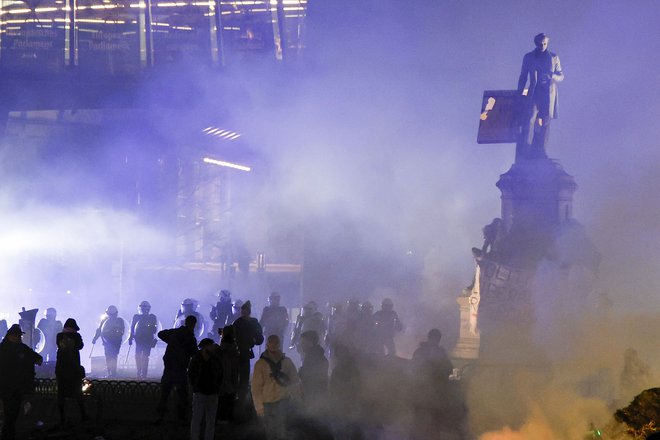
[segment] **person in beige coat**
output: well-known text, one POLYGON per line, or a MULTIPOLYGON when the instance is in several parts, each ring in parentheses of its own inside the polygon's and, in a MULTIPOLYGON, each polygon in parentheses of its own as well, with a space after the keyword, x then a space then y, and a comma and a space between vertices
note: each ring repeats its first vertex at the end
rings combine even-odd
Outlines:
POLYGON ((285 438, 286 417, 292 411, 292 400, 298 399, 300 394, 299 385, 299 380, 296 368, 292 361, 282 353, 279 335, 270 335, 267 340, 265 351, 255 364, 252 382, 252 396, 257 414, 264 419, 269 440, 285 438))

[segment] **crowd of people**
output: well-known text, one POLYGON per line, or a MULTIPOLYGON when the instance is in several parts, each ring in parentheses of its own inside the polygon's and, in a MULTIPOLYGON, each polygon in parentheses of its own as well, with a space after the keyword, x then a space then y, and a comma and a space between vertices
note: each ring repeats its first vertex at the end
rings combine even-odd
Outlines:
MULTIPOLYGON (((138 379, 146 378, 151 350, 159 339, 166 345, 156 423, 161 425, 167 416, 170 393, 176 392, 176 418, 190 424, 191 439, 214 439, 216 423, 238 423, 256 419, 262 421, 269 439, 284 439, 293 413, 326 421, 338 437, 352 437, 361 410, 360 391, 368 392, 380 368, 377 363, 396 365, 394 335, 404 329, 390 298, 383 300, 381 309, 374 313, 372 304, 351 299, 345 304, 335 303, 327 320, 318 310, 314 301, 305 304, 292 327, 290 347, 301 360, 299 367, 282 349, 289 323, 289 313, 277 293, 271 294, 259 320, 253 317, 251 302, 232 302, 229 291, 222 291, 210 315, 213 325, 208 333, 199 322, 202 318, 188 299, 184 301, 173 328, 158 331, 158 320, 150 311, 151 305, 146 301, 141 302, 128 330, 128 344, 134 344, 138 379), (251 368, 256 348, 265 342, 265 348, 251 368)), ((30 391, 35 369, 45 359, 20 341, 24 330, 17 324, 9 328, 0 348, 0 384, 6 417, 2 438, 11 438, 23 394, 30 391)), ((429 402, 417 397, 409 410, 414 411, 417 428, 435 424, 437 406, 430 400, 445 392, 452 369, 451 361, 440 344, 441 332, 434 328, 413 355, 412 364, 415 385, 407 388, 429 397, 429 402)), ((66 423, 65 399, 77 400, 83 420, 87 418, 82 398, 82 383, 86 373, 79 359, 83 343, 76 321, 69 317, 55 336, 55 349, 41 350, 46 359, 56 358, 55 374, 58 386, 58 405, 61 423, 66 423)), ((93 338, 93 344, 100 338, 103 342, 109 377, 116 377, 119 348, 124 338, 125 328, 115 306, 109 306, 93 338)), ((395 367, 387 379, 401 374, 395 367)), ((46 319, 54 320, 55 314, 46 312, 46 319)), ((415 438, 426 438, 420 429, 415 438)), ((60 329, 57 324, 51 323, 51 328, 60 329)))

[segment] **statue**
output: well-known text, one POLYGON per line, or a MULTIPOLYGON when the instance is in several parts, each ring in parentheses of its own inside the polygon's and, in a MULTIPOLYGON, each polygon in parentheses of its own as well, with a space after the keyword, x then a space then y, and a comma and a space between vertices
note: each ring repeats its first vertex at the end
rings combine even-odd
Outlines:
POLYGON ((550 121, 557 118, 558 93, 556 83, 563 81, 564 77, 558 55, 547 50, 549 39, 545 34, 541 33, 534 37, 535 49, 524 56, 517 89, 517 93, 521 103, 520 110, 520 119, 521 131, 518 143, 519 154, 525 158, 547 157, 545 149, 548 140, 550 121), (529 79, 529 84, 525 95, 525 88, 529 79))

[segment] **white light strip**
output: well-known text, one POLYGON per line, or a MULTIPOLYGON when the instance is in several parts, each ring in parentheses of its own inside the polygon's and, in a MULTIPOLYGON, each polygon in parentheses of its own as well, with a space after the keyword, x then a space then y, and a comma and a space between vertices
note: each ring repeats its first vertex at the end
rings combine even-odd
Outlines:
POLYGON ((246 166, 232 163, 218 160, 210 158, 205 158, 204 157, 203 162, 215 165, 231 168, 239 170, 248 172, 251 171, 251 168, 246 166))

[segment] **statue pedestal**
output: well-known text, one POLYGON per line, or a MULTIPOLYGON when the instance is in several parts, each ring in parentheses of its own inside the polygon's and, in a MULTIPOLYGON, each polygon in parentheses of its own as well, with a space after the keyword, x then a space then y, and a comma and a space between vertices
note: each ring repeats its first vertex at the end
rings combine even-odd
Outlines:
POLYGON ((452 357, 456 359, 469 360, 473 360, 479 358, 479 350, 480 338, 478 330, 474 327, 476 316, 473 316, 474 308, 472 296, 460 296, 456 299, 460 310, 460 320, 461 324, 460 328, 459 339, 452 352, 452 357))
POLYGON ((523 227, 542 232, 572 218, 572 211, 573 195, 577 188, 574 178, 564 171, 561 165, 556 161, 546 158, 522 159, 513 164, 507 172, 501 175, 497 185, 501 192, 501 216, 506 232, 510 231, 514 227, 523 227))
MULTIPOLYGON (((562 318, 560 310, 581 309, 579 297, 593 287, 594 274, 598 263, 598 254, 581 225, 572 218, 573 195, 577 187, 574 178, 564 171, 559 162, 543 157, 532 159, 520 159, 505 173, 501 175, 497 185, 501 192, 501 207, 502 229, 490 251, 477 257, 480 270, 478 324, 480 335, 480 356, 491 362, 503 361, 521 363, 533 362, 543 344, 539 335, 562 318), (550 308, 554 314, 547 314, 550 308)), ((465 336, 461 327, 461 338, 455 350, 456 356, 469 354, 471 341, 465 336)), ((465 306, 460 297, 461 315, 465 306)))

